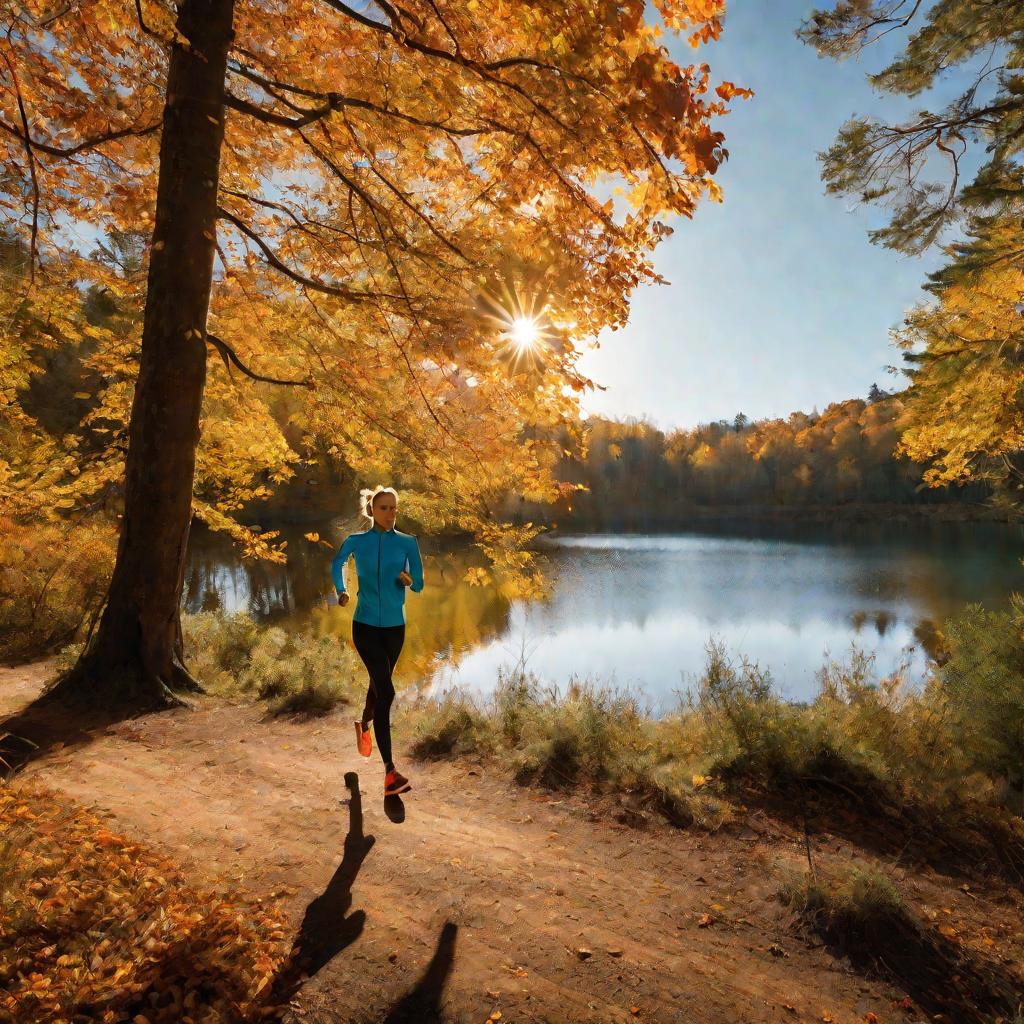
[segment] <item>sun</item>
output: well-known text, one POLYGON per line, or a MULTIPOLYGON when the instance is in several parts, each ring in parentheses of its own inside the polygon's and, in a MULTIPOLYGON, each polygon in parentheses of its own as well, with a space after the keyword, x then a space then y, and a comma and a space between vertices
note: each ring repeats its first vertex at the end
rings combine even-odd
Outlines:
POLYGON ((520 351, 532 348, 538 344, 542 333, 541 328, 536 319, 526 316, 520 316, 513 320, 507 332, 508 337, 520 351))
POLYGON ((552 322, 548 296, 539 289, 506 280, 500 280, 492 287, 484 287, 478 294, 478 313, 483 330, 491 336, 496 354, 512 373, 540 371, 557 348, 558 333, 552 322))

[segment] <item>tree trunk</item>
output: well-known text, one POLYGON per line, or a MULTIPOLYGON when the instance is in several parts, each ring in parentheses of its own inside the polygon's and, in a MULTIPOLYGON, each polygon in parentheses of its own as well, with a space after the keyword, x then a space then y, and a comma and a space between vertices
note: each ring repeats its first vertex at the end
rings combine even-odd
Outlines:
POLYGON ((129 428, 123 521, 115 567, 98 630, 77 664, 51 691, 54 697, 97 706, 114 703, 154 708, 184 703, 175 690, 199 688, 182 664, 179 614, 207 355, 205 338, 215 249, 216 207, 223 129, 226 58, 232 30, 234 0, 181 0, 177 26, 192 47, 174 44, 171 49, 162 132, 154 233, 150 259, 140 363, 129 428))

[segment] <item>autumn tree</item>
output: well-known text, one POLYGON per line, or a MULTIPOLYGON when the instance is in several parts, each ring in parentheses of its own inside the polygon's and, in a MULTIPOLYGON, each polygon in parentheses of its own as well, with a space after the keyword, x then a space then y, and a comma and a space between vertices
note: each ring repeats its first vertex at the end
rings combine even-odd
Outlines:
MULTIPOLYGON (((649 252, 668 231, 664 215, 690 215, 726 152, 712 122, 737 90, 725 82, 712 93, 707 65, 679 67, 659 41, 663 31, 691 31, 694 46, 720 32, 723 0, 656 0, 660 26, 645 21, 645 4, 574 0, 559 4, 435 0, 351 5, 340 0, 180 0, 99 0, 71 5, 29 0, 5 7, 0 113, 3 207, 17 223, 30 253, 32 288, 75 258, 74 235, 151 227, 143 325, 130 403, 120 544, 103 616, 89 646, 55 694, 160 707, 196 685, 181 660, 178 614, 209 355, 259 378, 308 385, 310 428, 336 429, 342 448, 367 428, 381 441, 381 465, 422 459, 435 477, 449 473, 488 543, 487 489, 501 480, 500 460, 527 407, 549 420, 567 419, 586 380, 575 369, 579 340, 625 321, 631 289, 655 278, 649 252), (542 313, 545 350, 529 367, 509 366, 508 345, 480 311, 486 297, 497 297, 508 319, 542 313), (496 429, 481 436, 473 424, 496 408, 496 429), (618 182, 630 200, 622 210, 604 196, 618 182), (415 413, 418 435, 404 436, 415 413)), ((537 489, 545 483, 542 452, 528 446, 519 461, 537 489)), ((200 512, 215 525, 232 511, 209 505, 200 512)))
POLYGON ((737 424, 738 417, 665 433, 645 421, 588 418, 583 431, 583 456, 568 447, 557 473, 569 490, 555 512, 527 505, 521 514, 546 518, 555 515, 559 524, 573 528, 665 530, 676 528, 701 508, 828 506, 853 502, 915 504, 943 501, 979 501, 987 492, 982 484, 950 492, 939 481, 935 490, 921 489, 925 470, 909 458, 899 432, 907 426, 907 409, 903 396, 890 396, 870 402, 855 399, 829 404, 821 414, 792 413, 787 418, 772 418, 737 424))
POLYGON ((919 253, 935 245, 943 250, 947 263, 926 285, 934 300, 911 314, 895 337, 904 352, 912 384, 906 395, 908 420, 902 451, 932 464, 925 478, 934 485, 985 479, 1018 501, 1024 479, 1020 309, 1024 296, 1020 272, 1024 260, 1024 6, 1017 0, 949 0, 929 5, 915 0, 840 0, 831 9, 814 12, 799 33, 822 54, 840 58, 859 53, 879 39, 899 32, 906 40, 901 53, 869 80, 880 91, 911 97, 923 96, 938 82, 956 87, 956 98, 937 109, 924 109, 898 124, 857 116, 842 127, 834 145, 821 157, 828 190, 892 209, 890 223, 872 233, 873 240, 904 253, 919 253))
MULTIPOLYGON (((974 239, 953 248, 954 259, 947 268, 931 276, 929 287, 938 302, 912 312, 896 336, 906 354, 911 384, 906 394, 907 410, 901 449, 912 457, 929 465, 924 478, 935 485, 987 479, 1002 497, 1019 506, 1024 483, 1024 260, 981 261, 981 267, 965 273, 963 264, 976 260, 978 247, 987 247, 987 240, 974 239)), ((1019 238, 1017 227, 1005 223, 999 230, 1019 238)))

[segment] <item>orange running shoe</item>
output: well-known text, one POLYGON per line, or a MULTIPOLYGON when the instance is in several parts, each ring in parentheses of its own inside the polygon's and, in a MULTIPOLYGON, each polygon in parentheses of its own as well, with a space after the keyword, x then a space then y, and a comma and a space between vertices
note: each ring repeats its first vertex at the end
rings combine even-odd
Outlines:
POLYGON ((408 779, 395 770, 391 770, 385 774, 384 789, 384 796, 390 796, 405 792, 412 789, 408 779))
POLYGON ((358 752, 365 758, 371 757, 372 749, 372 738, 369 726, 364 729, 361 721, 355 720, 355 726, 358 752))

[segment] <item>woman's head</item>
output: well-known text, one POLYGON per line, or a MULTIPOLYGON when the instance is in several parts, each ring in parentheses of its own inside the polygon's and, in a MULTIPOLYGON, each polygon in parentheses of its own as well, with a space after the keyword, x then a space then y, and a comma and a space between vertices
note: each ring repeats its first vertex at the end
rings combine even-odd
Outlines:
POLYGON ((374 524, 385 530, 389 530, 395 526, 398 496, 395 488, 379 486, 373 489, 363 489, 360 493, 360 506, 362 514, 374 524))

